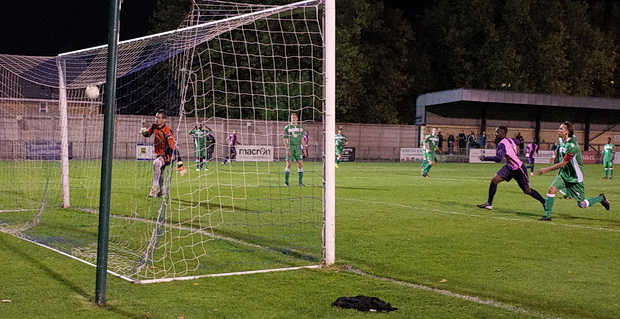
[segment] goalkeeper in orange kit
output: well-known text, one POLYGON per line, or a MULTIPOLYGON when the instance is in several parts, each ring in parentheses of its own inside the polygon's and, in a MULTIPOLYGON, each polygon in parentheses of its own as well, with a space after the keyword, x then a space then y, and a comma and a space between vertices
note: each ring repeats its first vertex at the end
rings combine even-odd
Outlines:
POLYGON ((154 136, 154 150, 157 158, 153 161, 153 182, 149 197, 158 197, 167 194, 168 189, 164 184, 164 173, 165 167, 169 165, 173 159, 177 159, 177 171, 184 175, 187 171, 184 166, 177 148, 174 136, 169 126, 166 125, 167 115, 164 110, 158 110, 156 114, 156 121, 148 128, 142 128, 140 132, 144 137, 154 136))

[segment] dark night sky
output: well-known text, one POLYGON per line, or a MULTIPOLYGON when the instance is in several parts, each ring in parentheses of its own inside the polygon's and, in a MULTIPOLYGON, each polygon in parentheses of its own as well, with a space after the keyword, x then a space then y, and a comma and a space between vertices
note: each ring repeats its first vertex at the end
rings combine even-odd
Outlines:
MULTIPOLYGON (((108 28, 109 0, 4 0, 0 10, 0 54, 8 54, 54 56, 60 53, 106 44, 108 28)), ((147 35, 150 28, 149 17, 153 11, 157 0, 125 0, 122 7, 120 33, 123 40, 147 35)), ((386 7, 397 8, 403 11, 405 18, 413 20, 423 12, 435 0, 378 0, 383 2, 386 7)), ((620 0, 587 0, 591 3, 597 2, 618 3, 620 0)))
MULTIPOLYGON (((0 12, 0 54, 34 55, 41 56, 54 56, 60 53, 72 51, 107 43, 109 0, 8 0, 3 2, 0 12)), ((120 32, 122 40, 147 35, 149 28, 149 16, 154 9, 156 0, 125 0, 122 7, 120 32), (146 6, 141 3, 151 3, 146 6)))
MULTIPOLYGON (((0 12, 0 54, 9 54, 43 56, 54 56, 60 53, 106 44, 107 40, 109 7, 109 0, 4 0, 0 12)), ((156 0, 125 0, 122 6, 121 15, 121 40, 133 38, 147 35, 150 28, 149 17, 154 9, 156 0)), ((382 0, 387 7, 399 8, 405 12, 405 18, 414 18, 413 10, 419 10, 424 3, 428 4, 429 0, 382 0)))

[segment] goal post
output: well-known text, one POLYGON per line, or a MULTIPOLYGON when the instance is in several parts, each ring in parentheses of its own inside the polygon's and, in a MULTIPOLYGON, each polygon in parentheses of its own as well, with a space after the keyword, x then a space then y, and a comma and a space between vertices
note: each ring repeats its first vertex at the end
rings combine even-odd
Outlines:
POLYGON ((325 217, 324 244, 325 248, 324 257, 324 264, 331 265, 335 263, 335 199, 335 169, 334 165, 330 165, 330 161, 335 153, 335 142, 334 137, 336 132, 335 125, 335 103, 336 99, 335 92, 336 84, 335 80, 336 70, 335 60, 336 32, 335 23, 336 15, 335 0, 326 0, 325 7, 325 115, 324 121, 325 131, 325 172, 324 211, 325 217))
MULTIPOLYGON (((111 199, 108 267, 111 274, 139 283, 189 279, 205 276, 294 269, 335 263, 335 190, 333 153, 335 68, 325 60, 335 55, 326 47, 328 38, 334 44, 333 15, 333 1, 307 0, 284 5, 260 5, 198 0, 179 29, 119 43, 111 199), (153 181, 153 139, 138 134, 141 128, 151 126, 159 109, 164 109, 179 152, 164 170, 164 189, 154 198, 148 197, 153 181), (286 149, 283 130, 296 112, 309 139, 309 151, 301 166, 294 162, 285 170, 286 149), (189 132, 199 124, 216 139, 206 156, 195 149, 195 137, 189 132), (230 161, 223 161, 233 153, 226 138, 236 131, 239 143, 230 161), (183 175, 176 172, 176 161, 182 159, 189 173, 183 175), (303 186, 283 184, 286 174, 303 186)), ((16 182, 0 192, 0 230, 38 243, 93 265, 96 259, 101 145, 103 131, 102 98, 108 89, 105 78, 107 49, 103 46, 61 54, 57 57, 33 57, 0 55, 0 99, 1 125, 0 172, 15 174, 16 182), (98 97, 87 97, 84 88, 95 85, 104 93, 98 97)))

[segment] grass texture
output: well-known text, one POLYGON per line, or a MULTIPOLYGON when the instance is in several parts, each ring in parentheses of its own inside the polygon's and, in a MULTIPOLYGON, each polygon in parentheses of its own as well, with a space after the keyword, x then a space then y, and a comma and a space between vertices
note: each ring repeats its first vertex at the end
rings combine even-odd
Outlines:
MULTIPOLYGON (((620 192, 616 179, 602 179, 602 165, 586 165, 586 193, 591 197, 604 192, 613 205, 609 212, 599 204, 586 209, 579 209, 574 200, 555 200, 553 222, 537 221, 544 214, 540 203, 522 193, 514 181, 499 184, 492 211, 479 209, 475 205, 486 201, 489 181, 502 164, 436 164, 427 179, 421 177, 418 163, 341 163, 337 171, 336 266, 328 268, 213 278, 136 286, 113 276, 108 278, 106 307, 94 305, 95 268, 4 233, 0 233, 0 300, 0 318, 367 318, 379 315, 332 307, 331 303, 338 297, 362 295, 378 297, 400 309, 380 316, 395 318, 616 318, 620 312, 620 213, 616 205, 620 192)), ((530 185, 544 195, 554 176, 553 172, 546 175, 530 177, 530 185)), ((59 226, 70 232, 80 232, 79 219, 69 223, 57 214, 59 226)), ((16 201, 13 196, 3 193, 4 201, 16 201)), ((22 189, 26 196, 33 186, 22 189)))

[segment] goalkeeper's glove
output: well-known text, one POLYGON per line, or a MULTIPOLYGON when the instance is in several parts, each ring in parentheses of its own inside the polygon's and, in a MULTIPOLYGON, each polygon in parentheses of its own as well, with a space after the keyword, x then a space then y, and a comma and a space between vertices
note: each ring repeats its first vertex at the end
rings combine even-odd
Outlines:
POLYGON ((141 134, 146 137, 148 137, 148 129, 146 128, 141 128, 140 130, 140 134, 141 134))
POLYGON ((187 170, 184 166, 182 161, 179 161, 177 165, 177 167, 176 171, 182 175, 180 176, 184 176, 187 172, 187 170))

